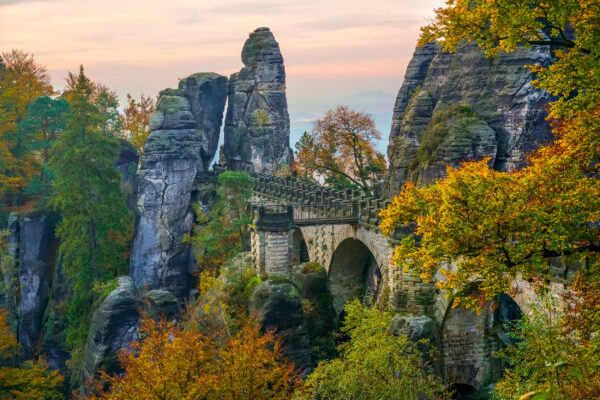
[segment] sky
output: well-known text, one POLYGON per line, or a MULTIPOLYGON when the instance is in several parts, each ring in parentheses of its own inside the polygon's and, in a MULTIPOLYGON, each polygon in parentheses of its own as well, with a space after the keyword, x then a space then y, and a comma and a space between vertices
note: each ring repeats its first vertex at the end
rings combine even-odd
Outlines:
POLYGON ((242 68, 241 49, 249 33, 258 27, 269 26, 280 46, 287 74, 287 92, 292 129, 292 147, 303 130, 310 129, 311 121, 322 115, 327 109, 343 104, 371 113, 384 139, 378 148, 385 152, 395 96, 402 83, 402 79, 418 38, 419 28, 430 20, 436 7, 443 6, 444 0, 134 0, 0 0, 0 52, 18 48, 34 54, 39 63, 47 67, 55 87, 62 88, 67 71, 76 71, 82 63, 89 77, 110 87, 124 99, 127 93, 156 96, 161 89, 177 86, 178 79, 196 72, 215 72, 228 75, 242 68))

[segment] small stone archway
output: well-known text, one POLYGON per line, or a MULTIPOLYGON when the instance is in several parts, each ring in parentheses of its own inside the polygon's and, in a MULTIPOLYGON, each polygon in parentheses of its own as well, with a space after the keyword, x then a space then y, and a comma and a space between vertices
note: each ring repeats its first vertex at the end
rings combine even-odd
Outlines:
POLYGON ((381 289, 382 283, 382 276, 381 271, 375 258, 367 246, 359 240, 352 238, 347 238, 340 243, 333 253, 328 270, 328 286, 332 299, 334 309, 339 316, 341 314, 346 303, 351 300, 358 298, 368 304, 376 300, 381 289))
POLYGON ((467 399, 474 398, 475 393, 487 385, 500 379, 506 366, 502 360, 495 357, 496 351, 509 344, 510 340, 506 333, 506 325, 521 318, 522 312, 520 307, 512 297, 506 294, 501 294, 493 301, 488 301, 479 313, 461 306, 456 307, 450 302, 441 323, 440 338, 441 367, 442 377, 446 383, 457 390, 456 399, 467 399))
POLYGON ((308 250, 308 246, 305 239, 301 229, 296 227, 293 234, 293 249, 294 265, 298 265, 310 261, 310 255, 308 250))

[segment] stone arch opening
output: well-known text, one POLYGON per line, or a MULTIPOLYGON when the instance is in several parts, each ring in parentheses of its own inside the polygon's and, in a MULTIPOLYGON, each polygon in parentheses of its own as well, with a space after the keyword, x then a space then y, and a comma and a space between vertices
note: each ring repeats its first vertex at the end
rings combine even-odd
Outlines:
POLYGON ((310 258, 307 244, 305 240, 302 232, 300 228, 296 228, 293 235, 294 259, 294 265, 296 265, 310 261, 310 258))
POLYGON ((479 400, 482 398, 479 391, 475 387, 471 385, 465 384, 455 384, 450 386, 450 390, 453 392, 452 396, 452 400, 479 400))
POLYGON ((331 296, 334 309, 338 316, 341 314, 346 303, 351 300, 358 298, 366 304, 369 304, 377 300, 382 284, 382 274, 375 258, 367 246, 359 240, 351 238, 347 238, 340 243, 333 254, 328 273, 328 285, 331 296))
MULTIPOLYGON (((479 313, 461 306, 455 307, 451 303, 448 307, 442 323, 440 338, 440 349, 442 357, 442 374, 445 381, 448 385, 464 390, 469 386, 479 390, 489 384, 498 381, 502 376, 504 369, 508 366, 504 360, 495 357, 495 353, 500 349, 512 343, 508 331, 510 325, 521 318, 521 310, 518 304, 508 294, 500 294, 497 298, 485 304, 479 313)), ((466 391, 455 399, 470 399, 479 397, 464 397, 479 393, 466 391)))

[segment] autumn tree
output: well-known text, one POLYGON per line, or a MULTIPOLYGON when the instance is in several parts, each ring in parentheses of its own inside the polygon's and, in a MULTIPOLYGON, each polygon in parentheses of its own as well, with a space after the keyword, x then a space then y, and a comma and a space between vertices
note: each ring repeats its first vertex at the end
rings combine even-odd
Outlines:
POLYGON ((76 83, 70 90, 69 96, 71 105, 65 130, 55 144, 50 162, 50 166, 57 176, 52 183, 53 191, 49 204, 62 215, 56 231, 61 240, 60 251, 63 270, 72 282, 68 311, 67 342, 72 351, 71 367, 75 367, 79 361, 91 318, 90 308, 98 297, 102 284, 127 271, 125 256, 130 233, 130 218, 123 194, 120 189, 120 175, 113 165, 118 156, 118 140, 106 129, 107 115, 94 101, 94 86, 85 75, 82 66, 76 83))
POLYGON ((18 344, 14 335, 11 331, 7 323, 7 312, 0 308, 0 358, 2 362, 0 369, 0 398, 8 400, 9 399, 34 400, 59 399, 63 397, 60 390, 62 385, 63 378, 56 370, 50 370, 48 366, 42 360, 34 361, 25 361, 22 366, 18 367, 14 366, 9 366, 18 354, 18 344))
POLYGON ((13 50, 7 53, 2 53, 3 67, 0 71, 0 194, 10 206, 19 206, 23 192, 31 180, 39 172, 40 167, 31 147, 31 136, 25 131, 19 128, 19 124, 27 114, 27 109, 39 96, 51 95, 53 91, 46 69, 35 61, 32 55, 19 50, 13 50))
POLYGON ((250 202, 254 181, 246 173, 239 171, 225 171, 218 176, 217 198, 206 216, 200 206, 196 206, 197 223, 194 227, 192 235, 185 235, 184 241, 193 244, 196 251, 196 258, 199 264, 206 270, 218 273, 218 268, 229 258, 249 247, 249 238, 248 225, 251 221, 250 208, 250 202))
MULTIPOLYGON (((520 171, 500 172, 490 169, 485 161, 464 163, 457 169, 449 168, 446 178, 424 189, 407 184, 389 207, 381 212, 383 232, 390 234, 401 224, 415 224, 415 236, 406 237, 395 250, 394 261, 398 266, 408 269, 430 280, 440 271, 444 277, 438 284, 465 305, 476 307, 509 289, 511 281, 520 273, 526 278, 549 278, 551 260, 559 258, 564 264, 578 263, 582 267, 574 286, 577 291, 575 313, 564 329, 577 337, 580 348, 591 347, 597 355, 600 343, 589 332, 600 332, 600 320, 596 303, 600 289, 600 240, 597 222, 600 218, 600 184, 598 180, 600 143, 600 3, 593 0, 579 0, 542 2, 491 0, 474 1, 456 0, 436 11, 436 18, 432 24, 423 28, 420 45, 436 39, 446 51, 453 51, 461 40, 475 41, 490 57, 501 51, 512 51, 519 46, 552 46, 556 60, 549 66, 529 66, 539 77, 532 83, 557 97, 548 107, 557 140, 529 155, 529 165, 520 171), (482 294, 481 298, 474 298, 474 293, 482 294), (476 284, 480 291, 470 290, 476 284)), ((579 384, 595 378, 588 374, 579 384)))
POLYGON ((384 156, 375 150, 376 142, 381 139, 380 133, 376 130, 374 121, 368 114, 350 109, 346 106, 339 106, 335 109, 330 110, 320 119, 316 121, 311 135, 305 133, 296 145, 296 156, 295 167, 299 175, 313 179, 316 175, 323 176, 325 182, 337 187, 347 187, 353 185, 361 189, 365 194, 370 195, 376 185, 383 177, 387 168, 384 156))
POLYGON ((149 123, 151 115, 155 108, 153 98, 142 95, 139 101, 137 101, 129 94, 127 94, 127 103, 120 117, 122 131, 127 140, 131 142, 141 155, 147 138, 150 133, 149 123))
POLYGON ((140 330, 141 341, 132 344, 132 351, 121 351, 119 358, 125 371, 122 375, 110 376, 104 373, 103 377, 110 386, 110 391, 91 398, 122 400, 152 399, 161 400, 198 399, 217 400, 286 399, 290 397, 290 391, 294 386, 297 377, 293 365, 283 358, 281 342, 273 336, 272 332, 261 334, 258 325, 254 322, 247 323, 238 334, 230 338, 221 346, 218 340, 195 329, 184 330, 170 322, 160 321, 145 321, 140 330))
POLYGON ((558 60, 549 67, 532 66, 540 78, 534 83, 559 97, 550 106, 550 118, 555 120, 556 141, 530 156, 530 165, 519 172, 504 173, 491 170, 485 162, 463 163, 460 169, 448 168, 448 178, 421 190, 408 183, 389 209, 382 211, 384 232, 390 233, 400 224, 415 222, 420 245, 410 236, 396 249, 395 260, 398 265, 411 267, 430 279, 443 262, 456 262, 458 271, 445 270, 447 281, 443 286, 462 297, 467 297, 467 286, 477 281, 488 299, 507 289, 510 281, 518 272, 528 276, 549 273, 548 259, 561 256, 571 260, 587 260, 583 273, 588 275, 598 269, 598 231, 594 222, 600 219, 598 197, 600 186, 596 177, 599 167, 596 161, 600 147, 599 104, 600 96, 595 80, 600 72, 600 36, 599 4, 592 1, 570 1, 568 7, 554 2, 544 3, 483 1, 475 3, 466 0, 452 2, 450 6, 436 11, 438 19, 431 25, 424 28, 421 43, 438 38, 446 50, 453 50, 460 39, 474 40, 492 56, 499 51, 512 51, 517 45, 544 44, 563 47, 555 52, 558 60), (567 24, 573 31, 572 36, 560 32, 567 24), (582 65, 591 77, 588 81, 582 77, 582 65), (538 31, 545 29, 550 32, 538 37, 538 31))
POLYGON ((345 305, 346 317, 341 331, 350 339, 339 346, 340 356, 330 361, 322 361, 307 378, 304 387, 294 395, 294 400, 341 399, 374 399, 387 400, 404 399, 408 400, 429 399, 448 399, 449 397, 443 385, 424 362, 423 354, 413 342, 405 335, 396 336, 389 331, 391 317, 390 313, 362 305, 357 299, 345 305))

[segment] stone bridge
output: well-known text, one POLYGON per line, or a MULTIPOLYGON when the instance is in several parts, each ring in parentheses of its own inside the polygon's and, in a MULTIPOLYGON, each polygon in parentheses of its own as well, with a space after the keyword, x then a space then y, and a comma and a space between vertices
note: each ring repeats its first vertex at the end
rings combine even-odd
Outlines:
MULTIPOLYGON (((515 280, 509 295, 503 295, 495 301, 487 304, 479 314, 461 307, 453 307, 450 299, 431 282, 424 282, 390 263, 394 249, 401 237, 410 233, 399 231, 395 237, 385 237, 379 229, 379 210, 390 203, 378 198, 364 196, 360 191, 351 189, 337 190, 299 181, 291 177, 281 178, 263 174, 249 173, 254 179, 254 192, 253 225, 251 231, 251 248, 254 267, 262 277, 290 274, 293 266, 308 261, 316 262, 327 270, 328 286, 336 313, 341 313, 346 302, 357 297, 367 302, 385 303, 399 312, 428 316, 435 326, 435 334, 431 338, 438 346, 441 355, 439 366, 440 372, 447 383, 464 392, 481 388, 499 378, 504 367, 501 361, 493 357, 494 353, 506 340, 503 324, 520 317, 521 312, 527 312, 529 303, 537 297, 533 282, 520 278, 515 280)), ((560 302, 574 271, 557 263, 549 283, 552 293, 560 302)), ((208 174, 219 175, 217 170, 208 174)))

